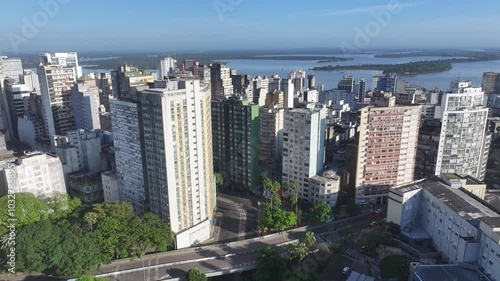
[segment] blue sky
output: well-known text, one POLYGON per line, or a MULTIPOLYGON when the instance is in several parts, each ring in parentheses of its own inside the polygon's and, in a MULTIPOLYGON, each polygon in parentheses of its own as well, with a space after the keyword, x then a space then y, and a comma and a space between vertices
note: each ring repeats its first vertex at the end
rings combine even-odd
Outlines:
POLYGON ((0 19, 0 52, 25 51, 66 50, 84 51, 93 50, 158 51, 177 51, 243 49, 268 49, 317 47, 336 48, 344 44, 368 49, 381 48, 443 48, 450 47, 465 48, 500 47, 500 1, 494 0, 473 1, 463 0, 398 0, 370 1, 366 0, 350 1, 315 0, 302 1, 290 0, 286 1, 242 0, 105 0, 2 0, 2 15, 0 19), (47 14, 42 7, 42 3, 57 3, 54 13, 47 14), (376 14, 391 15, 385 22, 376 18, 376 14), (33 32, 26 27, 31 25, 37 29, 33 32), (356 43, 363 36, 369 40, 356 43))

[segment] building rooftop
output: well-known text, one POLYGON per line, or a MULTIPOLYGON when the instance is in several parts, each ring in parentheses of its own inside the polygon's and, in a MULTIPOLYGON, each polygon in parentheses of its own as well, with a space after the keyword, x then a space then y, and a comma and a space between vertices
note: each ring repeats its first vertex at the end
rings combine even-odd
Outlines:
POLYGON ((475 270, 467 268, 462 266, 456 265, 421 265, 417 263, 413 269, 414 281, 432 281, 436 280, 445 281, 477 281, 481 280, 479 273, 475 270))
POLYGON ((500 217, 484 217, 480 219, 485 222, 487 224, 493 228, 499 228, 500 226, 500 217))
POLYGON ((426 179, 413 182, 405 185, 394 187, 393 190, 400 193, 404 193, 415 190, 420 189, 426 190, 463 218, 467 220, 473 220, 484 217, 498 217, 498 214, 479 201, 457 188, 452 188, 442 181, 436 178, 426 179))
POLYGON ((352 271, 347 279, 347 281, 373 281, 376 280, 372 277, 359 273, 355 271, 352 271))

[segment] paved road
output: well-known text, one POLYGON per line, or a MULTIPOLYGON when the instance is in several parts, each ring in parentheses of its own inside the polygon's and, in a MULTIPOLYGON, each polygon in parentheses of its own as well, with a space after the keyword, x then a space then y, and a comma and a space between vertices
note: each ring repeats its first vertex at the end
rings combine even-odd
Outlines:
MULTIPOLYGON (((89 273, 93 275, 101 275, 112 274, 111 280, 129 281, 148 280, 167 280, 171 278, 184 277, 187 269, 196 267, 206 272, 217 271, 231 267, 237 267, 251 266, 255 260, 256 256, 258 250, 266 246, 275 246, 302 238, 307 230, 312 230, 316 235, 327 233, 334 231, 340 227, 352 224, 367 223, 373 219, 369 215, 364 215, 360 217, 351 218, 341 221, 324 224, 303 227, 283 233, 225 244, 185 249, 155 254, 147 255, 140 259, 134 260, 126 259, 115 261, 112 264, 103 266, 98 270, 89 273), (115 272, 119 272, 119 275, 114 275, 115 272)), ((21 276, 10 276, 4 280, 28 280, 21 276)))

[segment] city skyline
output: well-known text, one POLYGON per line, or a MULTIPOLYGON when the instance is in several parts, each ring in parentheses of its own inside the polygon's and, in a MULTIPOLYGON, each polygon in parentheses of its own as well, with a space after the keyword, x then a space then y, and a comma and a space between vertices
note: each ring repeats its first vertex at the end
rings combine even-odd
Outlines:
POLYGON ((493 48, 500 45, 500 40, 488 35, 500 32, 500 28, 496 23, 500 17, 500 4, 492 1, 483 3, 481 9, 471 2, 442 1, 438 2, 420 1, 384 1, 373 3, 369 1, 345 2, 326 2, 315 0, 308 2, 308 10, 299 2, 277 2, 267 3, 238 0, 195 1, 196 5, 174 2, 165 3, 157 1, 131 2, 125 6, 117 5, 116 1, 97 2, 91 1, 45 0, 28 4, 15 1, 5 1, 2 7, 12 12, 3 14, 3 22, 0 28, 0 37, 4 38, 0 44, 1 53, 39 51, 55 49, 82 51, 196 51, 238 49, 274 49, 289 46, 296 48, 341 48, 342 44, 355 45, 359 37, 366 36, 358 47, 362 49, 391 48, 427 48, 432 41, 432 48, 460 47, 465 48, 493 48), (181 22, 183 28, 169 28, 181 22), (476 32, 487 27, 489 32, 476 32), (113 32, 97 32, 97 30, 112 30, 113 32))

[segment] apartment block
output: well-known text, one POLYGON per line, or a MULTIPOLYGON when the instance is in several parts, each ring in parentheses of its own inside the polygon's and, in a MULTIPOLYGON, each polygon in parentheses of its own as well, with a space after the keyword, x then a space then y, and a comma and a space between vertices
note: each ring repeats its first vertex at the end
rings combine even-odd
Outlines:
POLYGON ((144 145, 144 177, 149 210, 169 222, 172 230, 176 235, 176 248, 184 248, 206 240, 210 238, 210 225, 215 209, 215 184, 213 172, 211 116, 211 94, 208 85, 203 84, 197 79, 179 80, 178 89, 173 90, 162 88, 145 90, 141 92, 141 121, 144 145))
POLYGON ((385 201, 388 194, 389 187, 412 181, 414 177, 415 162, 420 121, 420 106, 406 106, 376 107, 370 106, 361 109, 361 119, 359 129, 359 146, 356 176, 356 200, 358 204, 379 204, 385 201))
POLYGON ((248 100, 229 99, 224 101, 212 101, 212 125, 214 169, 224 175, 225 181, 233 186, 247 191, 251 191, 255 189, 259 183, 259 106, 255 104, 250 104, 248 100))
POLYGON ((286 111, 284 117, 283 148, 283 177, 282 181, 284 184, 296 181, 298 185, 298 197, 305 200, 313 202, 316 198, 315 189, 311 188, 310 179, 323 171, 324 167, 325 151, 326 109, 323 105, 309 104, 304 108, 299 108, 291 109, 286 111))
POLYGON ((484 93, 481 88, 474 88, 470 81, 453 81, 451 87, 451 92, 446 93, 442 96, 441 105, 436 108, 436 113, 441 121, 441 132, 439 144, 435 175, 439 175, 447 173, 456 173, 462 176, 471 176, 480 180, 484 179, 489 148, 491 139, 491 135, 487 130, 488 109, 485 105, 484 93))

